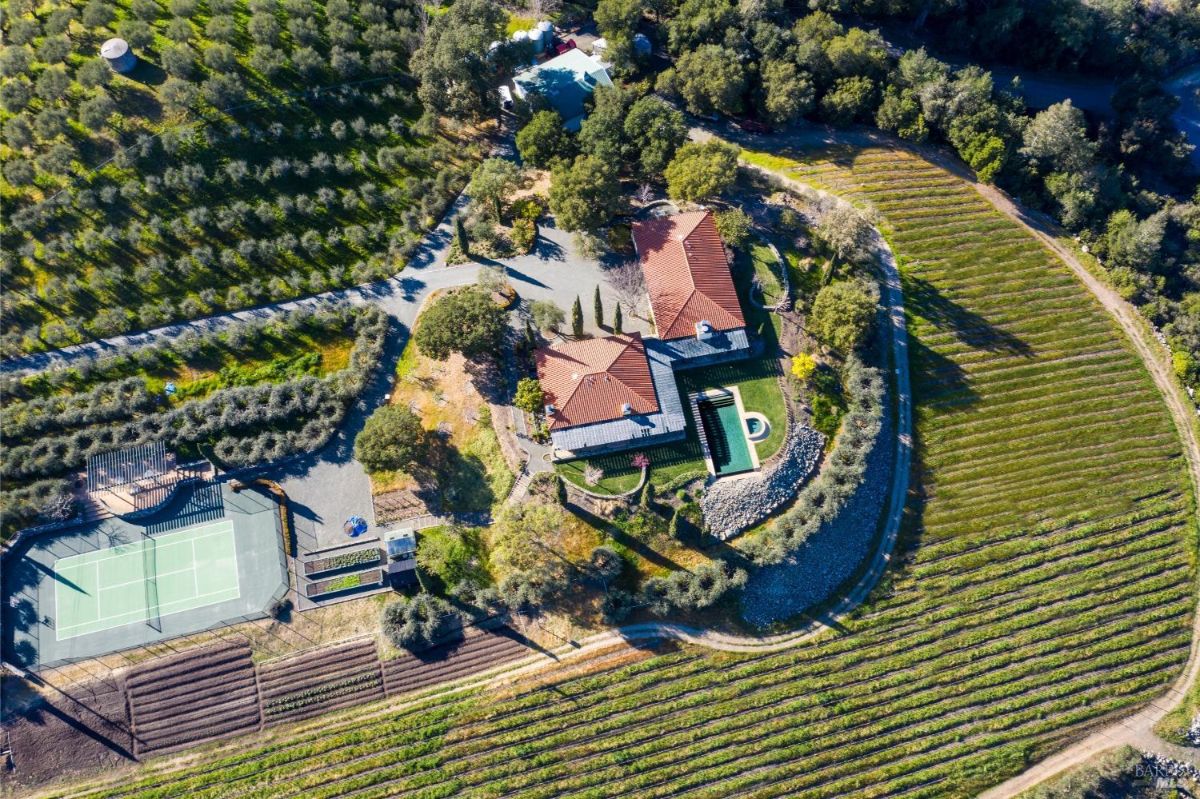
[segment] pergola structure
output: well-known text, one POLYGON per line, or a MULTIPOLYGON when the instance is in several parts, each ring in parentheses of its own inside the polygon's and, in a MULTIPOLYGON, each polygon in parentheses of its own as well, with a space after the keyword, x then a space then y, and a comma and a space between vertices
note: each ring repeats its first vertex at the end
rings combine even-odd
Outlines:
POLYGON ((152 508, 163 502, 181 482, 199 477, 208 463, 178 466, 175 457, 162 442, 154 442, 98 454, 88 458, 86 481, 87 495, 115 514, 122 515, 152 508))

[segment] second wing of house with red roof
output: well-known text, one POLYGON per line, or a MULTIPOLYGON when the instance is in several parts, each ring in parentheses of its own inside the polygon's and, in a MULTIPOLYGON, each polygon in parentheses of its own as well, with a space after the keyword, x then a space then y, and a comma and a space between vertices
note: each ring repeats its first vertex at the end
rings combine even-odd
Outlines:
POLYGON ((745 357, 750 346, 744 317, 731 273, 729 261, 711 211, 697 211, 653 218, 635 223, 632 230, 634 244, 640 260, 657 335, 679 367, 685 368, 745 357))
POLYGON ((545 413, 555 451, 572 454, 610 451, 636 445, 677 440, 685 436, 686 420, 669 359, 648 350, 642 337, 637 333, 563 342, 537 350, 535 355, 537 371, 546 402, 545 413))

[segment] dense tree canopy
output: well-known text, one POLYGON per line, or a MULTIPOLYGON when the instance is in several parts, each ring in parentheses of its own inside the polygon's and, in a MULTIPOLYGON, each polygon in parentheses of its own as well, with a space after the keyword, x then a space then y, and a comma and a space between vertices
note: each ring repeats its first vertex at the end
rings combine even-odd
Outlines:
POLYGON ((573 143, 569 135, 564 129, 562 117, 555 110, 544 110, 533 114, 529 121, 517 134, 516 145, 522 160, 531 166, 539 168, 548 168, 557 160, 572 157, 573 143))
POLYGON ((577 157, 571 166, 562 165, 553 170, 549 195, 550 209, 555 216, 559 227, 567 231, 591 231, 603 226, 622 206, 623 201, 615 165, 590 155, 577 157))
POLYGON ((719 140, 713 139, 703 142, 690 142, 682 146, 665 171, 669 194, 672 198, 695 202, 718 195, 732 185, 737 175, 738 147, 719 140))
POLYGON ((426 435, 419 418, 407 408, 394 405, 385 405, 378 408, 368 419, 355 440, 355 456, 369 472, 404 469, 416 462, 423 452, 426 435))
POLYGON ((449 117, 472 120, 481 118, 494 106, 495 75, 486 58, 490 42, 503 40, 507 17, 503 8, 490 0, 458 0, 444 13, 432 16, 423 43, 412 59, 414 71, 419 81, 419 97, 426 107, 449 117))
POLYGON ((647 96, 639 99, 631 105, 624 121, 624 132, 636 152, 641 173, 647 177, 661 174, 677 150, 687 140, 687 125, 681 113, 654 96, 647 96))
POLYGON ((502 345, 507 327, 507 314, 491 298, 489 294, 475 287, 467 287, 442 296, 429 305, 418 321, 414 339, 423 354, 438 360, 444 360, 452 352, 459 352, 468 358, 478 358, 495 354, 502 345))
POLYGON ((699 115, 708 115, 713 113, 734 114, 741 112, 748 83, 745 68, 736 51, 719 45, 709 44, 690 51, 679 57, 674 73, 674 88, 683 99, 689 111, 699 115))

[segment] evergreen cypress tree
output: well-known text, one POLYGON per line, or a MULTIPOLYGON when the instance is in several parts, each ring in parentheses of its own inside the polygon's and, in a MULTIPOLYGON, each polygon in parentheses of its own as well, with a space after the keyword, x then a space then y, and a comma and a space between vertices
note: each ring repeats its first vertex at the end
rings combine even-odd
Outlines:
POLYGON ((582 338, 584 329, 584 320, 581 302, 577 294, 572 309, 572 316, 571 320, 573 337, 577 338, 582 338))
POLYGON ((616 334, 622 334, 623 317, 621 307, 618 303, 615 308, 613 322, 613 329, 616 334))
POLYGON ((604 314, 600 288, 597 284, 594 294, 594 318, 595 324, 598 329, 602 329, 604 324, 604 314))
POLYGON ((460 215, 455 218, 455 233, 460 249, 464 255, 469 254, 469 241, 463 217, 460 215))
POLYGON ((536 334, 531 322, 527 319, 525 326, 524 339, 524 343, 526 351, 531 353, 536 348, 537 344, 536 334))

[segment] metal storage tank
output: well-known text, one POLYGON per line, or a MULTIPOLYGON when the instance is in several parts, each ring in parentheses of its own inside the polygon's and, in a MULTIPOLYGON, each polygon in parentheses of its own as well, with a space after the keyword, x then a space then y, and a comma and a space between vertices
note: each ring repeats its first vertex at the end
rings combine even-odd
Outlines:
POLYGON ((118 38, 110 38, 101 45, 100 54, 108 63, 111 69, 118 73, 126 73, 132 70, 137 64, 137 59, 124 39, 118 38))

